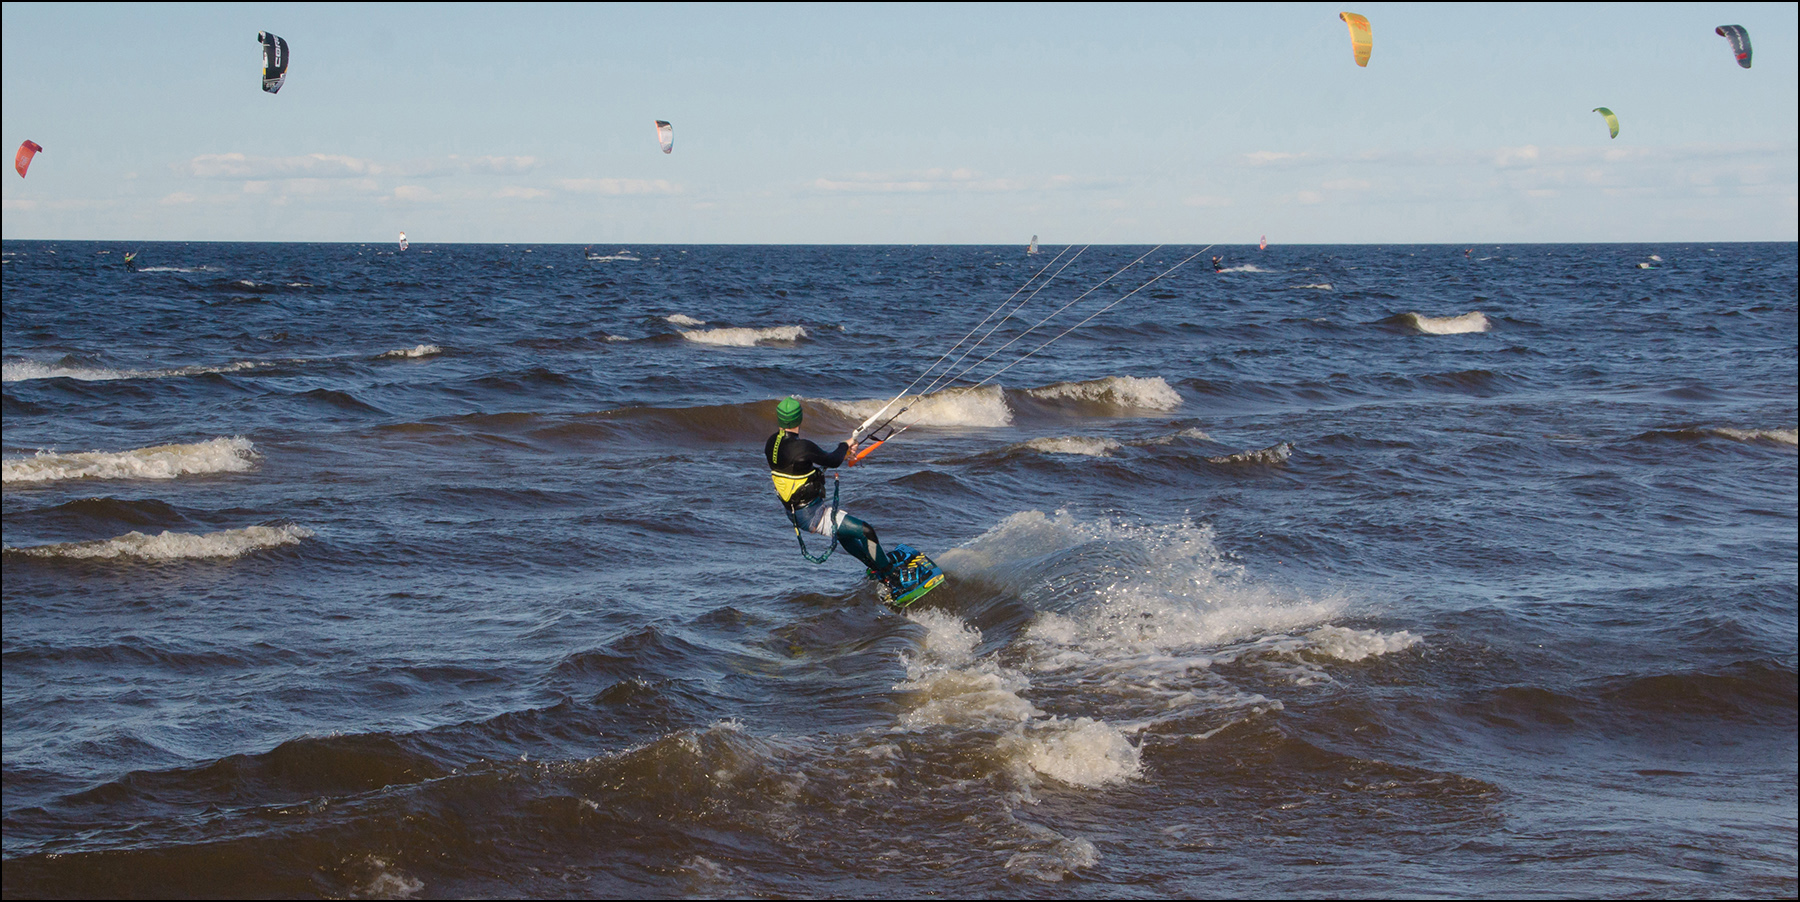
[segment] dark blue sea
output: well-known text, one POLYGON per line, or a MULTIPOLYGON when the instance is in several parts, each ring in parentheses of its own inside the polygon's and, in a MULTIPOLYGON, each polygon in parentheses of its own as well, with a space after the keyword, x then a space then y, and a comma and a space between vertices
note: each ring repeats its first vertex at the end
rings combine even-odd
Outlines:
POLYGON ((1797 378, 1796 244, 1216 247, 733 246, 390 245, 4 242, 4 894, 7 898, 274 897, 1793 898, 1797 879, 1797 378), (780 397, 803 399, 803 434, 829 447, 911 385, 900 433, 837 482, 842 508, 939 561, 949 581, 904 613, 886 608, 849 554, 807 562, 760 459, 780 397))

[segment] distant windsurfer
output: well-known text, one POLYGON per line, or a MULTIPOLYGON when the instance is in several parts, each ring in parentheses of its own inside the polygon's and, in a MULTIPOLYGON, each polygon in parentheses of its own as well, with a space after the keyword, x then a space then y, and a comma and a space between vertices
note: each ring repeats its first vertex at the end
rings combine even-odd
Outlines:
POLYGON ((125 268, 129 271, 136 271, 136 262, 137 252, 126 252, 124 255, 124 262, 125 268))
POLYGON ((839 467, 855 449, 847 442, 840 442, 829 454, 814 442, 798 436, 804 410, 797 399, 788 396, 777 405, 776 416, 779 428, 765 443, 764 460, 769 466, 776 491, 796 529, 831 537, 867 567, 870 579, 888 580, 893 564, 883 551, 875 530, 866 523, 845 513, 836 501, 835 492, 827 498, 824 470, 839 467))

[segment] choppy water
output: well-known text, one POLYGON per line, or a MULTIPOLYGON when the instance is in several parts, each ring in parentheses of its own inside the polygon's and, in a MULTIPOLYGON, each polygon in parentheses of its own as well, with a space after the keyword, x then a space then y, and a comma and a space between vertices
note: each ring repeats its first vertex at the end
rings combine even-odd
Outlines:
MULTIPOLYGON (((4 247, 4 890, 7 897, 216 896, 1795 896, 1797 823, 1796 245, 1224 248, 1225 273, 1197 260, 975 390, 935 394, 914 408, 919 424, 842 478, 846 508, 938 558, 951 582, 904 616, 883 609, 848 557, 805 563, 758 460, 779 396, 808 399, 807 435, 834 440, 896 392, 1052 257, 1005 247, 649 247, 465 246, 150 244, 130 274, 115 243, 7 242, 4 247)), ((1147 249, 1091 248, 999 335, 1070 300, 1147 249)), ((1060 318, 1084 316, 1199 248, 1161 249, 1060 318)), ((1035 337, 995 356, 978 377, 1016 359, 1035 337)))

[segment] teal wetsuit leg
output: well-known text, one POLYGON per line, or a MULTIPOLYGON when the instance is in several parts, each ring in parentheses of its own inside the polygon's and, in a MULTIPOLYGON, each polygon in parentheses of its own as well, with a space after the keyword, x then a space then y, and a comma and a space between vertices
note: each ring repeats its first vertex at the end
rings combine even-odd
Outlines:
POLYGON ((875 530, 860 519, 844 514, 836 530, 836 537, 841 545, 879 577, 885 577, 891 565, 881 546, 875 530))
POLYGON ((880 543, 875 530, 864 521, 837 510, 837 526, 830 532, 826 531, 834 510, 831 502, 819 499, 790 513, 790 517, 799 530, 820 534, 834 535, 839 544, 879 577, 885 577, 892 566, 880 543))

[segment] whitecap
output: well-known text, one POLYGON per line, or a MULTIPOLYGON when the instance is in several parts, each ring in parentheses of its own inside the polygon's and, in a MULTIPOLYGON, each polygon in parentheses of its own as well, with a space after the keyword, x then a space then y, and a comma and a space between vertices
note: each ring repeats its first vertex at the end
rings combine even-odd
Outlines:
POLYGON ((741 327, 679 332, 686 340, 706 344, 739 347, 752 347, 762 342, 793 342, 806 337, 808 333, 803 327, 795 325, 756 329, 741 327))
POLYGON ((1309 632, 1305 637, 1319 653, 1344 661, 1359 661, 1369 657, 1383 655, 1413 647, 1421 642, 1421 638, 1405 630, 1392 633, 1384 633, 1373 630, 1360 630, 1328 625, 1309 632))
POLYGON ((1021 785, 1029 786, 1047 777, 1073 786, 1094 787, 1129 780, 1142 775, 1140 752, 1117 727, 1086 716, 1069 719, 1046 715, 1023 696, 1031 684, 1025 675, 975 653, 981 638, 979 631, 948 612, 922 608, 907 615, 926 630, 918 652, 908 662, 908 679, 894 688, 902 691, 899 724, 904 730, 943 727, 1000 731, 993 744, 1002 764, 1021 785))
POLYGON ((664 317, 665 320, 671 324, 683 326, 694 326, 705 325, 707 321, 695 318, 679 313, 675 313, 664 317))
POLYGON ((1120 442, 1111 439, 1075 436, 1068 437, 1047 437, 1037 438, 1012 446, 1008 450, 1023 450, 1049 454, 1063 454, 1087 456, 1106 456, 1124 449, 1120 442))
POLYGON ((1480 311, 1474 311, 1469 313, 1447 317, 1430 317, 1414 312, 1404 313, 1403 318, 1418 331, 1428 334, 1441 335, 1486 332, 1491 330, 1491 323, 1480 311))
POLYGON ((6 546, 5 552, 41 558, 106 559, 132 559, 150 561, 233 558, 264 549, 297 543, 315 534, 310 530, 292 524, 276 527, 256 526, 197 535, 167 531, 154 536, 135 531, 111 539, 25 547, 6 546))
POLYGON ((1275 465, 1285 464, 1291 457, 1293 449, 1292 443, 1282 442, 1262 449, 1248 450, 1229 455, 1210 457, 1208 461, 1215 464, 1252 464, 1275 465))
MULTIPOLYGON (((1036 612, 1009 659, 1019 671, 1015 684, 1044 679, 1061 686, 1079 685, 1085 713, 1121 737, 1157 723, 1203 715, 1210 721, 1255 719, 1283 708, 1281 701, 1240 687, 1212 671, 1214 663, 1250 655, 1272 641, 1301 645, 1294 632, 1320 629, 1346 606, 1343 598, 1302 596, 1255 582, 1215 544, 1212 528, 1202 525, 1132 526, 1031 511, 1015 514, 981 536, 937 557, 951 580, 1013 595, 1036 612)), ((1056 737, 1040 729, 1027 737, 1041 740, 1038 750, 1059 761, 1021 759, 1036 771, 1063 781, 1106 782, 1135 774, 1124 749, 1077 719, 1059 721, 1056 737)))
POLYGON ((217 366, 193 366, 156 370, 124 370, 76 365, 48 364, 32 361, 10 361, 0 365, 0 382, 10 382, 54 378, 68 378, 84 381, 108 381, 231 372, 257 367, 257 362, 242 361, 217 366))
POLYGON ((85 452, 61 454, 41 450, 36 456, 0 461, 0 482, 7 484, 52 482, 73 479, 172 479, 184 476, 250 470, 254 465, 255 451, 252 443, 241 436, 188 444, 167 444, 119 452, 85 452))
POLYGON ((819 404, 846 418, 860 422, 886 408, 890 416, 905 408, 899 423, 951 427, 1001 427, 1011 424, 1012 412, 1000 387, 990 385, 971 388, 954 388, 922 396, 913 396, 890 407, 887 398, 845 402, 820 399, 807 402, 819 404))
POLYGON ((387 358, 418 358, 440 354, 443 350, 440 346, 433 344, 421 344, 412 348, 391 350, 378 355, 378 359, 387 358))
POLYGON ((1037 388, 1025 390, 1025 394, 1038 399, 1068 399, 1103 404, 1126 409, 1144 409, 1165 411, 1179 408, 1183 402, 1181 396, 1160 377, 1109 376, 1100 379, 1077 382, 1061 382, 1037 388))
POLYGON ((1788 429, 1745 430, 1726 427, 1721 427, 1711 430, 1716 434, 1739 441, 1750 442, 1773 442, 1779 444, 1793 445, 1800 444, 1800 430, 1788 429))

